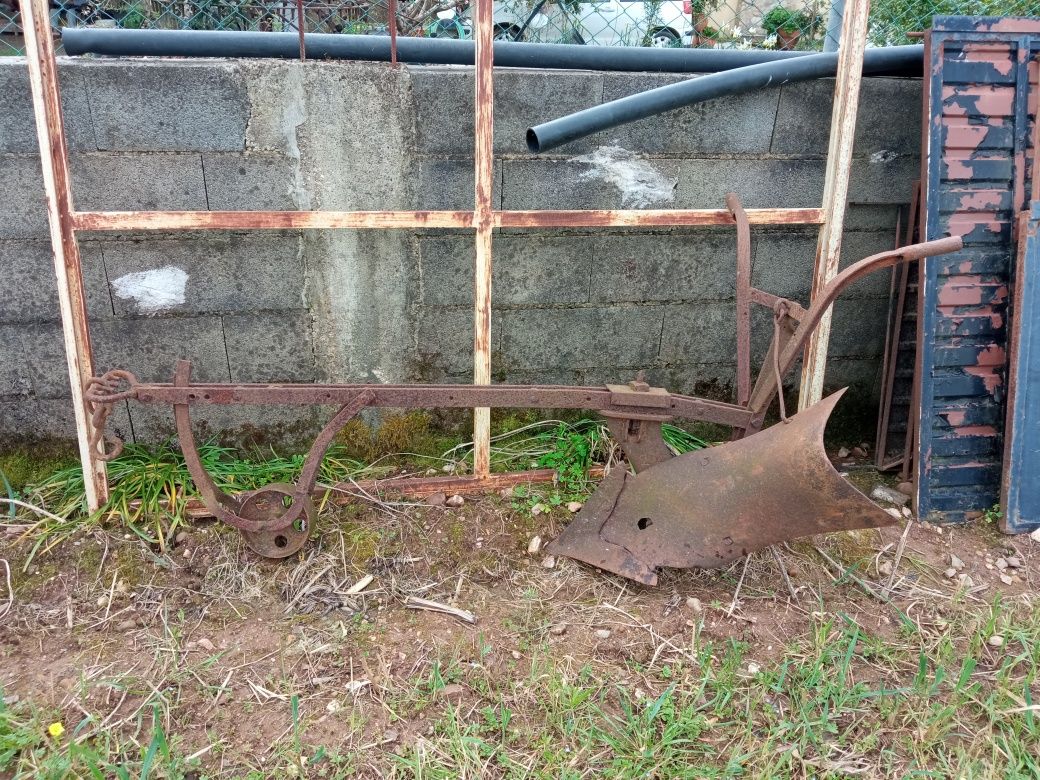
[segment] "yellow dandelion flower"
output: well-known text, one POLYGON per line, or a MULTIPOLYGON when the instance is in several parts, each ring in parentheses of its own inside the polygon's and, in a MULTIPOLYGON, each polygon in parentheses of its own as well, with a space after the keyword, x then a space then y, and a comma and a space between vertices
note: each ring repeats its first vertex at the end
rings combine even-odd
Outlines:
POLYGON ((48 732, 52 737, 56 739, 61 737, 65 731, 64 725, 60 722, 52 722, 48 728, 48 732))

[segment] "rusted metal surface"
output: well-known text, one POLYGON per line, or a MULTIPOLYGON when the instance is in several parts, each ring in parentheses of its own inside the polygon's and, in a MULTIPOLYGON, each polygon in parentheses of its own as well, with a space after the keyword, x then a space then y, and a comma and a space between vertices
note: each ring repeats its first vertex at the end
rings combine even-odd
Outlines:
POLYGON ((1019 216, 1019 245, 1016 257, 1009 334, 1009 371, 1001 502, 1000 528, 1007 533, 1025 533, 1040 528, 1040 203, 1033 202, 1030 210, 1019 216))
MULTIPOLYGON (((878 469, 885 471, 904 466, 903 478, 909 474, 910 452, 912 448, 914 415, 912 403, 916 346, 917 316, 916 304, 918 271, 916 263, 905 263, 892 269, 890 292, 890 312, 887 326, 877 432, 875 443, 875 464, 878 469)), ((905 232, 897 239, 897 247, 913 243, 916 239, 921 189, 920 181, 914 181, 905 232)))
MULTIPOLYGON (((837 394, 814 410, 787 420, 764 439, 759 430, 773 395, 825 310, 848 285, 873 271, 962 247, 957 237, 878 254, 853 265, 837 276, 809 309, 748 287, 747 298, 771 303, 776 317, 775 338, 748 404, 731 404, 675 394, 648 385, 641 376, 628 384, 597 387, 550 386, 211 384, 192 384, 190 361, 177 361, 173 383, 142 383, 127 371, 113 371, 92 381, 86 397, 98 410, 130 398, 142 403, 172 405, 186 464, 209 512, 245 533, 249 545, 262 554, 289 554, 303 544, 312 522, 308 514, 321 460, 341 428, 364 407, 426 408, 451 407, 573 408, 600 411, 634 469, 641 474, 675 475, 675 462, 692 463, 688 457, 673 459, 661 436, 661 423, 677 417, 731 425, 736 440, 754 434, 764 444, 786 440, 790 449, 800 451, 810 439, 822 453, 822 431, 837 394), (313 443, 296 484, 235 496, 220 491, 203 467, 192 432, 190 412, 192 406, 231 404, 314 404, 340 407, 313 443)), ((589 538, 589 516, 598 517, 611 507, 658 513, 667 498, 654 497, 656 481, 632 482, 627 494, 625 476, 606 479, 589 503, 589 512, 578 520, 561 543, 582 560, 613 561, 603 550, 619 544, 628 556, 636 553, 617 538, 605 543, 597 531, 589 538)), ((848 495, 829 483, 829 475, 795 459, 811 480, 777 495, 802 502, 798 489, 818 493, 819 506, 810 502, 808 519, 790 527, 827 530, 826 502, 836 500, 834 514, 845 518, 829 530, 872 526, 848 495)), ((702 565, 701 560, 720 561, 718 548, 707 549, 683 564, 669 563, 681 558, 640 558, 642 568, 631 561, 604 566, 647 583, 658 565, 702 565)), ((697 456, 731 469, 759 449, 734 443, 697 456)), ((736 534, 742 549, 750 549, 755 535, 749 529, 736 534)), ((772 521, 761 524, 762 546, 772 543, 772 521)), ((750 464, 748 473, 769 488, 768 480, 750 464)), ((735 487, 718 498, 723 506, 740 490, 735 487)), ((746 529, 755 527, 757 515, 746 515, 746 529)), ((487 484, 491 476, 476 473, 476 480, 487 484)), ((691 487, 676 500, 687 502, 691 487)), ((737 513, 754 504, 735 504, 737 513)), ((739 214, 739 203, 734 197, 730 205, 739 214)), ((664 527, 679 523, 672 514, 664 527)), ((714 490, 711 480, 698 490, 714 490)), ((770 455, 760 462, 771 468, 770 455)), ((108 414, 98 414, 96 419, 103 423, 108 414)))
POLYGON ((1024 207, 1030 190, 1028 165, 1030 114, 1035 112, 1036 90, 1029 87, 1036 77, 1040 24, 1036 19, 961 17, 937 17, 926 43, 926 120, 924 142, 926 208, 923 217, 924 238, 955 235, 964 238, 964 250, 922 267, 920 292, 917 372, 920 376, 916 452, 916 505, 919 515, 937 522, 960 522, 979 515, 999 501, 1007 382, 1007 305, 1012 273, 1015 214, 1024 207))
POLYGON ((299 54, 301 62, 306 61, 306 51, 305 38, 306 20, 304 6, 304 0, 296 0, 297 21, 299 45, 299 54))
POLYGON ((656 585, 658 568, 716 568, 777 542, 814 534, 886 526, 895 520, 861 493, 833 468, 823 448, 823 433, 828 418, 843 390, 789 419, 789 424, 773 426, 753 437, 674 457, 633 476, 623 469, 614 469, 560 537, 546 548, 552 553, 565 555, 649 585, 656 585))
POLYGON ((108 490, 102 444, 90 436, 92 412, 84 397, 85 384, 94 372, 92 352, 80 256, 72 218, 74 208, 61 100, 50 23, 50 9, 46 0, 20 0, 27 63, 39 149, 64 346, 87 506, 94 512, 107 497, 108 490))
MULTIPOLYGON (((475 213, 470 211, 114 211, 110 212, 73 212, 72 219, 74 229, 81 231, 218 230, 237 229, 413 229, 446 228, 473 229, 476 223, 475 213)), ((692 227, 733 225, 733 218, 728 209, 649 210, 598 210, 492 211, 492 226, 496 228, 569 227, 611 228, 638 227, 692 227)), ((746 214, 751 225, 819 224, 822 217, 821 209, 747 209, 746 214)))

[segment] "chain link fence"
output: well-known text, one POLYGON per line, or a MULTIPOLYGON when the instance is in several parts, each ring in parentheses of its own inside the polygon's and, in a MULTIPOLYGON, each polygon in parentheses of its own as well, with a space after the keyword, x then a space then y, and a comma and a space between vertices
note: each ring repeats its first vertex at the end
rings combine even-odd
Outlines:
MULTIPOLYGON (((716 0, 500 0, 494 4, 496 39, 609 46, 635 46, 802 50, 823 50, 828 33, 835 41, 840 20, 830 5, 841 0, 716 0)), ((77 26, 207 30, 298 31, 301 22, 294 0, 51 0, 51 20, 54 27, 77 26)), ((1007 15, 1036 15, 1040 10, 1040 0, 874 0, 871 7, 870 46, 886 46, 913 42, 912 34, 928 27, 934 14, 1007 15)), ((387 35, 389 30, 388 0, 346 0, 342 2, 304 1, 303 26, 306 32, 387 35)), ((399 35, 463 39, 472 37, 472 12, 469 0, 398 0, 396 27, 399 35)), ((17 0, 0 0, 0 56, 22 54, 22 39, 17 0)))

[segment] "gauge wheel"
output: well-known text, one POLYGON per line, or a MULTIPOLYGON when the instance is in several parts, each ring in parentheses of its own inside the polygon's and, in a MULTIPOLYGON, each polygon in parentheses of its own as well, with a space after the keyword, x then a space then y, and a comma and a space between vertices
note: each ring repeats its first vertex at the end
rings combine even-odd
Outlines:
POLYGON ((656 48, 672 48, 678 46, 680 42, 679 36, 673 31, 669 29, 664 28, 653 31, 650 36, 650 46, 656 48))

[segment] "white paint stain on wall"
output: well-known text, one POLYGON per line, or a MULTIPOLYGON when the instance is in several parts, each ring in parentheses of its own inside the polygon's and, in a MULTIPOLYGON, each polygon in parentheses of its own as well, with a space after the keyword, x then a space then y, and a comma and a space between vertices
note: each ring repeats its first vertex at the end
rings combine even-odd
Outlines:
POLYGON ((155 314, 185 303, 186 284, 189 277, 186 272, 176 266, 166 266, 156 269, 126 274, 112 281, 111 286, 116 296, 122 299, 134 301, 142 313, 155 314))
POLYGON ((620 194, 623 207, 642 208, 673 200, 677 180, 664 175, 644 159, 621 147, 615 146, 601 146, 589 154, 574 158, 575 162, 588 164, 592 168, 580 175, 580 180, 600 179, 615 186, 620 194))

